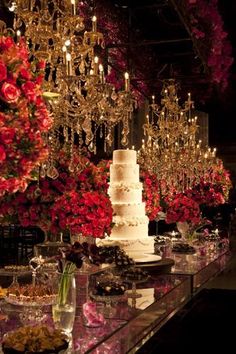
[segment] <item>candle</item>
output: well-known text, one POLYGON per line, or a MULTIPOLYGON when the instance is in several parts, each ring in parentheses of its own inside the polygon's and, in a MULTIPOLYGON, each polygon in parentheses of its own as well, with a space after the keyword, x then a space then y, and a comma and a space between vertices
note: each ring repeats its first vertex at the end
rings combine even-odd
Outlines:
POLYGON ((68 38, 65 42, 65 46, 68 47, 72 44, 71 43, 69 39, 68 38))
POLYGON ((66 72, 68 76, 71 76, 72 74, 72 68, 71 55, 72 54, 68 53, 66 55, 66 70, 67 70, 66 72))
POLYGON ((62 47, 63 57, 63 63, 66 64, 66 57, 67 51, 67 47, 65 45, 62 47))
POLYGON ((103 65, 101 64, 99 64, 99 69, 100 77, 100 81, 103 85, 104 83, 104 72, 103 65))
POLYGON ((16 31, 16 36, 17 38, 16 39, 18 44, 20 41, 21 35, 21 31, 19 30, 16 31))
POLYGON ((127 72, 126 71, 124 75, 125 79, 125 91, 129 91, 129 73, 127 72))
POLYGON ((75 16, 76 14, 76 7, 75 0, 71 0, 71 7, 72 15, 75 16))
POLYGON ((97 30, 97 17, 94 15, 92 18, 92 32, 96 32, 97 30))
POLYGON ((97 75, 98 73, 98 65, 99 59, 96 55, 94 58, 94 74, 97 75))

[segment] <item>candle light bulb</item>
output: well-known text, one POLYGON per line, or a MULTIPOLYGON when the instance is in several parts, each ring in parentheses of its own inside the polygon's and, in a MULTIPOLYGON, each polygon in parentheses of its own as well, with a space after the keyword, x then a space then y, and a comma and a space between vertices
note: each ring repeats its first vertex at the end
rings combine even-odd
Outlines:
POLYGON ((65 42, 65 46, 67 47, 71 45, 71 43, 69 39, 68 38, 65 42))
POLYGON ((124 75, 125 81, 125 91, 129 91, 129 73, 127 72, 126 71, 124 75))
POLYGON ((19 31, 18 29, 16 32, 17 39, 17 43, 20 41, 21 33, 20 29, 19 31))
POLYGON ((92 18, 92 31, 95 32, 97 31, 97 17, 94 15, 92 18))
POLYGON ((62 47, 63 57, 63 61, 65 65, 66 63, 66 57, 67 51, 67 47, 65 45, 62 47))
POLYGON ((96 55, 94 58, 94 63, 93 67, 95 75, 99 74, 98 73, 98 65, 99 59, 96 55))
POLYGON ((100 81, 103 85, 104 81, 104 72, 103 65, 101 64, 99 64, 99 69, 100 77, 100 81))
POLYGON ((75 0, 71 0, 71 11, 73 16, 77 15, 76 14, 76 7, 75 0))
POLYGON ((72 75, 72 67, 71 58, 71 54, 69 53, 66 54, 67 71, 67 75, 70 76, 72 75))

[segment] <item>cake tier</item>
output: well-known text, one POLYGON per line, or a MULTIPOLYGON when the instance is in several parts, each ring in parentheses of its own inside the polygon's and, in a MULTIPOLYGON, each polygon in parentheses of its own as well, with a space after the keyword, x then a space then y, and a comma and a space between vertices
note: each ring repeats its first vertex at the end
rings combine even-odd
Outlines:
POLYGON ((113 164, 134 164, 136 163, 137 155, 135 150, 128 150, 122 149, 124 150, 117 150, 113 151, 113 164))
POLYGON ((144 217, 135 218, 135 217, 126 218, 118 216, 114 216, 113 218, 113 222, 115 223, 114 227, 112 228, 111 237, 115 237, 121 239, 133 239, 142 237, 146 237, 148 234, 148 219, 146 216, 144 217))
POLYGON ((141 203, 142 201, 142 183, 130 184, 113 183, 108 189, 108 193, 112 201, 112 203, 128 203, 132 202, 141 203))
POLYGON ((115 183, 138 183, 139 181, 139 165, 137 164, 131 164, 133 165, 125 164, 111 164, 110 167, 110 184, 115 183))
POLYGON ((117 203, 113 203, 112 206, 113 210, 113 214, 122 217, 133 217, 137 218, 141 217, 145 217, 144 221, 146 224, 145 209, 145 203, 143 202, 141 203, 129 204, 117 203))

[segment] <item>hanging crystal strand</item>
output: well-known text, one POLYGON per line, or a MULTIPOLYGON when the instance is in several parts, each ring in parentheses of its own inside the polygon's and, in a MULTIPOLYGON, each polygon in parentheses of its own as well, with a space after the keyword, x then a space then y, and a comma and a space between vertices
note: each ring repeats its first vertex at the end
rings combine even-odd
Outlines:
POLYGON ((41 193, 40 184, 40 166, 38 167, 37 176, 37 186, 34 192, 34 194, 36 198, 40 196, 42 192, 41 193))
POLYGON ((82 135, 82 128, 79 122, 78 121, 77 128, 77 132, 79 140, 79 154, 82 154, 83 138, 82 135))
POLYGON ((70 157, 69 168, 68 166, 69 170, 69 171, 73 173, 75 169, 74 162, 74 130, 72 126, 71 128, 70 145, 70 157))
POLYGON ((127 146, 128 145, 128 141, 129 127, 128 121, 129 119, 128 113, 126 113, 126 115, 123 120, 123 124, 122 135, 121 143, 123 146, 127 146))

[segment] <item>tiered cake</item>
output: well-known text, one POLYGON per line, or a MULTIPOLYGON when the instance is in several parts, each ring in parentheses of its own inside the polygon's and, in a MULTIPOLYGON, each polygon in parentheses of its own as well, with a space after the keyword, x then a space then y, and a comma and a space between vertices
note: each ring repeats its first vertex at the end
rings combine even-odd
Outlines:
POLYGON ((116 243, 127 252, 129 256, 136 258, 141 255, 150 254, 154 254, 154 242, 153 238, 148 236, 148 218, 145 213, 145 204, 142 200, 142 184, 139 180, 139 166, 136 162, 136 151, 132 150, 115 150, 113 153, 113 162, 110 167, 110 184, 108 192, 111 199, 113 210, 113 218, 114 226, 110 237, 109 238, 109 243, 116 243))

